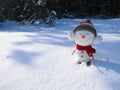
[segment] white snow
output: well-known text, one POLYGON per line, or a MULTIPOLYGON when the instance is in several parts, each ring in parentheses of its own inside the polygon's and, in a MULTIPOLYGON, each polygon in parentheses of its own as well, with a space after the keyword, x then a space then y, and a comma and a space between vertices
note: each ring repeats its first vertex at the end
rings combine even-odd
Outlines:
POLYGON ((42 1, 40 0, 38 0, 37 3, 39 6, 41 5, 42 1))
POLYGON ((92 20, 94 25, 96 28, 99 35, 102 35, 103 39, 103 41, 101 44, 92 46, 97 49, 97 53, 95 54, 96 64, 89 67, 88 68, 84 62, 80 65, 76 64, 77 60, 77 56, 75 55, 76 54, 72 55, 71 54, 75 45, 74 41, 69 41, 67 37, 67 33, 72 30, 78 24, 83 20, 81 19, 61 19, 56 22, 56 26, 51 28, 48 27, 44 25, 37 26, 23 25, 18 25, 17 23, 8 21, 2 26, 0 26, 0 90, 119 90, 120 88, 120 19, 95 20, 92 20))

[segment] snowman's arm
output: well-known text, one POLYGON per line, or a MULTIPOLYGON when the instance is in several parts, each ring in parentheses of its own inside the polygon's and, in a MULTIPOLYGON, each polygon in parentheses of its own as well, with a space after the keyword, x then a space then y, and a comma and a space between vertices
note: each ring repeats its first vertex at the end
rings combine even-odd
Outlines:
POLYGON ((72 56, 76 51, 76 49, 74 49, 72 53, 72 56))
POLYGON ((72 56, 76 51, 76 46, 75 46, 72 53, 71 52, 72 56))

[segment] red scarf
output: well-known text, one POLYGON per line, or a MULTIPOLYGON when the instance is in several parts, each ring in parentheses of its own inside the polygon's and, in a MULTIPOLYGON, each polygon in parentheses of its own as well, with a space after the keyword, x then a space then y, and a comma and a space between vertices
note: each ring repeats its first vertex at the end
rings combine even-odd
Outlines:
POLYGON ((76 49, 81 51, 84 50, 87 52, 88 56, 92 57, 94 55, 92 54, 96 52, 97 51, 93 48, 92 47, 91 45, 87 46, 81 46, 77 44, 76 45, 76 49))

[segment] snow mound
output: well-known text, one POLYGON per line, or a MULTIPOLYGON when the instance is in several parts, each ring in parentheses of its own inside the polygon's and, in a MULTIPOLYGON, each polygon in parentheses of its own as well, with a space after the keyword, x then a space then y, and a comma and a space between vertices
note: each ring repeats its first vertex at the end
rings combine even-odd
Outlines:
POLYGON ((75 55, 76 54, 72 55, 71 54, 75 45, 74 41, 69 41, 67 37, 67 33, 73 29, 80 21, 83 21, 80 19, 61 19, 56 22, 56 26, 51 28, 49 28, 45 26, 39 26, 19 25, 15 24, 17 23, 11 22, 6 22, 4 26, 0 28, 0 47, 1 45, 0 54, 0 90, 119 90, 120 88, 120 55, 119 57, 120 49, 120 25, 119 19, 101 20, 92 20, 98 32, 98 34, 102 35, 103 38, 103 42, 101 44, 94 46, 97 50, 97 53, 95 54, 96 64, 89 67, 88 68, 84 62, 80 65, 76 64, 77 60, 77 56, 75 55))

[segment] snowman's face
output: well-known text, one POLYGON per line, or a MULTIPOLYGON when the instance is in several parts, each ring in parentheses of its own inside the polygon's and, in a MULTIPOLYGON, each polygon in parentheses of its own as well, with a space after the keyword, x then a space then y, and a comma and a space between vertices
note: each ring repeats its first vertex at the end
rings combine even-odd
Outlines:
POLYGON ((77 31, 75 34, 75 42, 80 45, 85 46, 91 45, 92 44, 94 39, 95 39, 95 35, 94 37, 93 33, 90 32, 85 30, 79 30, 81 31, 77 31))

